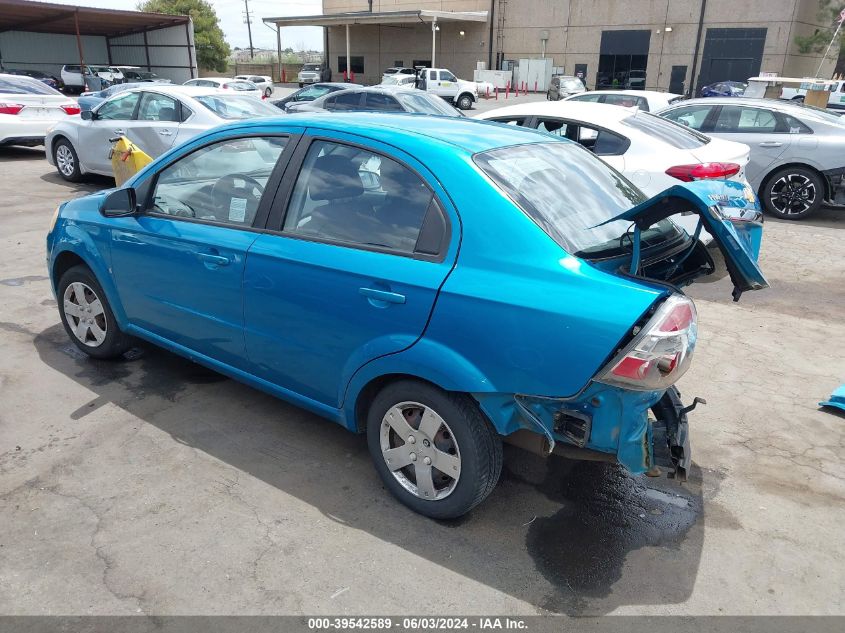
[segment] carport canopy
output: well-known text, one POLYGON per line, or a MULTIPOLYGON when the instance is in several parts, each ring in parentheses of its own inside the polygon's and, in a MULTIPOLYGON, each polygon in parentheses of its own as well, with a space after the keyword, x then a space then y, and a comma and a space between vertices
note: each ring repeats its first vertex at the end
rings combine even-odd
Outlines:
POLYGON ((346 67, 351 70, 350 26, 357 25, 430 23, 432 32, 432 47, 431 60, 432 66, 436 66, 436 34, 438 22, 487 22, 488 11, 466 12, 426 10, 412 10, 373 12, 351 12, 323 15, 263 18, 264 23, 276 24, 278 45, 281 52, 280 28, 290 26, 346 26, 346 67))
MULTIPOLYGON (((147 64, 150 68, 149 49, 146 43, 146 33, 157 30, 184 24, 187 34, 191 27, 191 17, 182 15, 171 15, 136 11, 118 10, 57 4, 24 0, 0 0, 0 34, 11 31, 17 31, 76 36, 80 65, 85 65, 81 36, 101 36, 107 39, 136 34, 144 34, 147 64)), ((192 77, 194 61, 191 50, 191 37, 188 33, 186 41, 189 52, 192 77)))

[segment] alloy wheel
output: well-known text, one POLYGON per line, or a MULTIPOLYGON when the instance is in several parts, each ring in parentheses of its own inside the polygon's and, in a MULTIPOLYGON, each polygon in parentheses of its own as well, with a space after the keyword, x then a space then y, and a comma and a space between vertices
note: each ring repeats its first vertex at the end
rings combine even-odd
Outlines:
POLYGON ((459 480, 461 471, 461 458, 456 439, 443 418, 435 410, 415 402, 402 402, 390 408, 384 416, 381 427, 380 440, 382 455, 393 477, 410 493, 424 500, 442 500, 453 492, 459 480))
POLYGON ((73 282, 65 289, 63 297, 63 310, 69 326, 75 337, 87 347, 97 347, 105 341, 108 327, 103 304, 91 287, 81 282, 73 282))
POLYGON ((780 213, 787 215, 804 213, 813 206, 817 195, 816 187, 813 181, 805 175, 799 174, 785 174, 773 183, 770 189, 769 196, 772 206, 780 213))
POLYGON ((75 162, 73 154, 70 148, 66 144, 62 144, 57 147, 55 154, 55 157, 58 169, 64 175, 69 177, 73 175, 75 168, 75 162))

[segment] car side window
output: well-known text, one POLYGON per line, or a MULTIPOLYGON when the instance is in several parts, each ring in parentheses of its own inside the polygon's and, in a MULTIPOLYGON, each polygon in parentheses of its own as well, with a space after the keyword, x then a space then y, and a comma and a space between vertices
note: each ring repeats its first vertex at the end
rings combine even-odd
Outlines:
POLYGON ((702 105, 700 106, 687 106, 675 109, 660 116, 681 124, 696 130, 702 129, 707 118, 710 113, 713 106, 702 105))
POLYGON ((786 131, 791 134, 809 134, 813 132, 809 127, 796 118, 788 114, 780 113, 779 115, 782 119, 782 124, 786 131))
POLYGON ((560 137, 567 138, 567 129, 568 127, 566 122, 560 119, 546 118, 538 118, 538 122, 537 129, 552 135, 560 137))
POLYGON ((432 71, 429 71, 429 80, 436 81, 437 79, 437 75, 436 71, 432 71))
POLYGON ((231 138, 210 144, 181 158, 164 169, 158 174, 154 190, 147 205, 147 212, 179 218, 197 219, 242 227, 251 227, 267 182, 288 141, 287 137, 273 137, 231 138))
POLYGON ((719 133, 772 133, 782 131, 778 129, 778 120, 773 112, 759 108, 739 106, 722 106, 714 127, 714 132, 719 133))
POLYGON ((361 148, 327 141, 316 141, 311 144, 295 184, 286 213, 283 230, 288 233, 355 246, 372 247, 410 254, 417 250, 422 227, 434 199, 433 193, 419 176, 395 160, 361 148))
POLYGON ((439 79, 442 81, 447 81, 452 82, 457 81, 455 77, 451 72, 447 71, 439 71, 439 79))
POLYGON ((630 144, 628 140, 624 137, 607 130, 589 127, 584 125, 576 125, 569 124, 568 138, 576 141, 584 147, 598 156, 605 156, 622 155, 628 148, 630 144))
POLYGON ((140 97, 142 93, 136 92, 130 92, 130 93, 119 95, 102 104, 96 111, 98 120, 132 120, 140 97))
POLYGON ((177 101, 171 97, 155 93, 144 93, 140 105, 137 118, 143 121, 180 122, 179 109, 179 105, 177 101))
POLYGON ((568 100, 574 101, 589 102, 599 102, 602 95, 596 94, 590 94, 588 95, 581 95, 568 100))
POLYGON ((396 99, 388 95, 377 93, 365 93, 365 109, 377 111, 403 111, 403 109, 396 99))
POLYGON ((360 108, 361 94, 360 92, 351 92, 338 95, 334 97, 330 98, 325 101, 325 105, 326 109, 336 111, 352 110, 360 108))

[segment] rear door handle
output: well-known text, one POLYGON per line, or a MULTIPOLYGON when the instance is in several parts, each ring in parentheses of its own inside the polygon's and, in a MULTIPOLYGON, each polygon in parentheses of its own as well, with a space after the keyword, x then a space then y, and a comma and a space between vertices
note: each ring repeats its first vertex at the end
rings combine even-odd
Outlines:
POLYGON ((373 300, 398 304, 404 304, 406 300, 405 295, 388 291, 371 288, 363 287, 359 289, 359 293, 363 296, 373 300))
POLYGON ((163 136, 172 136, 172 132, 171 131, 167 129, 162 129, 164 130, 160 130, 158 133, 163 136))
POLYGON ((759 145, 760 147, 771 148, 775 148, 780 147, 784 144, 782 142, 772 141, 768 141, 764 142, 760 142, 759 145))
POLYGON ((207 264, 213 264, 219 266, 225 266, 229 264, 231 260, 224 256, 216 254, 210 253, 198 253, 197 255, 200 260, 207 264))
POLYGON ((116 129, 112 132, 117 135, 120 136, 124 136, 125 135, 125 131, 122 129, 116 129))

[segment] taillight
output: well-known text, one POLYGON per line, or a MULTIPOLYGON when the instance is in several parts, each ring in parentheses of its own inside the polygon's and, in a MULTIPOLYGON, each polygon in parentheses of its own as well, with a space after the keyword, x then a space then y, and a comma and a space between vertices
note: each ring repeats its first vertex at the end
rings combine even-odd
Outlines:
POLYGON ((599 377, 598 381, 631 389, 647 391, 666 389, 677 381, 688 369, 697 339, 697 317, 694 303, 688 298, 679 294, 672 294, 660 307, 634 339, 615 357, 599 377))
POLYGON ((688 182, 705 179, 716 179, 727 178, 736 174, 740 171, 741 166, 734 163, 711 162, 707 163, 702 163, 674 166, 666 170, 666 174, 682 181, 688 182))
POLYGON ((72 104, 61 105, 60 107, 66 114, 71 115, 76 115, 81 113, 81 107, 74 103, 72 104))
POLYGON ((17 115, 24 107, 22 104, 0 102, 0 114, 17 115))

